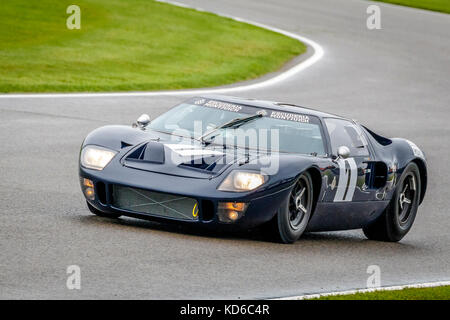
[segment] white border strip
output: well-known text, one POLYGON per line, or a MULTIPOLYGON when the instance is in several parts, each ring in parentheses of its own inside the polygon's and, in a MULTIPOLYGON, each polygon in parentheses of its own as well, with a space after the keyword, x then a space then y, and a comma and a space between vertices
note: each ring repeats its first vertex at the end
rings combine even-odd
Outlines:
POLYGON ((442 286, 446 286, 450 285, 450 281, 441 281, 435 282, 422 283, 403 285, 383 287, 375 288, 359 289, 333 292, 312 294, 296 296, 283 297, 272 299, 275 300, 305 300, 323 297, 330 296, 346 295, 360 293, 364 293, 380 291, 389 291, 400 290, 410 288, 426 288, 442 286))
MULTIPOLYGON (((223 14, 212 12, 217 15, 235 20, 241 22, 249 24, 275 32, 303 42, 313 48, 314 52, 312 56, 296 65, 284 72, 277 75, 272 78, 256 83, 246 85, 223 88, 201 89, 166 91, 142 92, 123 92, 101 93, 60 93, 38 94, 0 94, 0 98, 75 98, 100 97, 126 97, 131 96, 136 97, 161 96, 196 95, 200 94, 219 93, 238 92, 263 88, 274 85, 287 79, 309 67, 319 61, 324 56, 324 50, 319 44, 305 37, 274 27, 244 19, 223 14)), ((204 12, 205 10, 201 8, 195 8, 178 2, 166 0, 154 0, 158 2, 166 3, 177 6, 193 9, 197 11, 204 12)))

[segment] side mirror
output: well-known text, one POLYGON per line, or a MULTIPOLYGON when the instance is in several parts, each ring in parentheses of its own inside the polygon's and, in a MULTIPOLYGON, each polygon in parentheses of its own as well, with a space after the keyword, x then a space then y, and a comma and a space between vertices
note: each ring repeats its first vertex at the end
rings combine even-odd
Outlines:
POLYGON ((150 116, 147 114, 142 114, 137 120, 136 122, 138 127, 142 129, 144 129, 150 122, 150 116))
POLYGON ((337 150, 337 156, 338 156, 336 160, 341 159, 347 159, 350 155, 350 149, 346 146, 340 146, 337 150))

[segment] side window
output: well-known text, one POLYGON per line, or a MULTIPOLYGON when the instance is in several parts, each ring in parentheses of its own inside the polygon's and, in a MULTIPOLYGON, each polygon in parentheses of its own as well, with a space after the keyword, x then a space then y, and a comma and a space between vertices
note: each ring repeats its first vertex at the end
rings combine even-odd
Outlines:
POLYGON ((337 153, 337 149, 341 146, 347 146, 350 150, 350 156, 368 156, 369 154, 367 145, 367 141, 365 137, 358 126, 349 121, 340 119, 332 118, 326 118, 324 119, 331 141, 332 152, 335 156, 337 153))

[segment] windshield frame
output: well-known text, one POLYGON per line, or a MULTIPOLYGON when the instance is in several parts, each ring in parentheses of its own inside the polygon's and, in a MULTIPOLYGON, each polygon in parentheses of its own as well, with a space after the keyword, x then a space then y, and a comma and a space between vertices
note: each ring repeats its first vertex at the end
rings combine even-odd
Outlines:
MULTIPOLYGON (((284 120, 287 123, 291 122, 310 123, 317 125, 320 133, 323 146, 323 153, 319 154, 313 153, 310 154, 283 150, 273 150, 257 147, 244 146, 237 144, 219 143, 215 143, 213 139, 204 143, 202 138, 207 137, 215 132, 219 131, 218 136, 222 135, 224 131, 231 129, 237 129, 248 123, 253 123, 253 119, 240 125, 236 128, 230 127, 222 127, 225 123, 219 125, 208 132, 204 131, 201 135, 196 136, 194 131, 189 135, 175 134, 174 131, 167 131, 160 128, 152 128, 150 123, 148 129, 153 131, 160 132, 165 134, 198 141, 204 145, 211 146, 229 148, 237 148, 246 150, 250 150, 266 152, 271 152, 312 156, 326 158, 330 156, 329 143, 329 137, 326 129, 325 129, 323 120, 320 116, 308 113, 301 112, 297 112, 290 110, 281 110, 277 108, 271 108, 270 106, 262 107, 248 104, 236 103, 224 100, 199 97, 195 97, 176 105, 156 118, 157 119, 162 116, 171 111, 171 110, 184 104, 201 106, 202 104, 197 103, 198 100, 204 101, 222 103, 224 104, 241 108, 248 108, 256 110, 256 113, 247 112, 234 111, 223 109, 222 110, 232 112, 239 114, 240 116, 227 122, 243 117, 241 114, 256 115, 261 114, 261 118, 268 118, 284 120), (286 119, 276 116, 268 116, 267 111, 274 113, 288 115, 295 119, 306 117, 308 121, 303 121, 286 119), (314 121, 310 122, 311 117, 314 121)), ((214 109, 216 107, 204 106, 204 107, 214 109)), ((261 119, 258 117, 253 118, 256 120, 261 119)))

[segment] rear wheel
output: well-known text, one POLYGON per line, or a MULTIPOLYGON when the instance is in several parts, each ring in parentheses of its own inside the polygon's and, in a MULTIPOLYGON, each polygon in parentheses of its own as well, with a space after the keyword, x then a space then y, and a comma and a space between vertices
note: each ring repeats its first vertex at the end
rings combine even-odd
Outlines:
POLYGON ((95 214, 96 215, 101 217, 114 218, 118 218, 122 215, 119 214, 107 213, 102 212, 94 207, 88 202, 86 200, 86 203, 91 213, 95 214))
POLYGON ((305 171, 299 178, 291 192, 288 199, 281 205, 277 214, 271 222, 274 235, 280 241, 284 243, 292 243, 299 239, 305 230, 309 221, 311 215, 313 200, 313 186, 311 177, 309 173, 305 171))
POLYGON ((396 190, 390 203, 383 214, 373 223, 363 229, 364 233, 368 239, 375 240, 394 242, 401 240, 409 231, 413 225, 420 201, 421 185, 419 169, 415 163, 410 163, 406 168, 399 181, 396 190))

